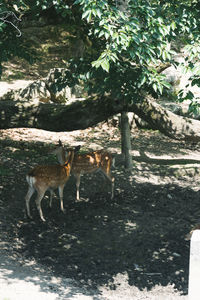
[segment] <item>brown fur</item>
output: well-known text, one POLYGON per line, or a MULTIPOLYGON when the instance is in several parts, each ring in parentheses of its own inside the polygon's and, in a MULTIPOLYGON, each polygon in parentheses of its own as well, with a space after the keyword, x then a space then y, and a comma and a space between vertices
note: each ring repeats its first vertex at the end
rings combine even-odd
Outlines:
MULTIPOLYGON (((107 179, 110 181, 111 185, 111 198, 113 198, 114 194, 114 177, 112 177, 111 172, 111 167, 114 161, 113 160, 111 153, 103 149, 99 150, 90 152, 83 154, 79 154, 77 152, 74 156, 74 158, 71 172, 76 178, 77 195, 76 197, 78 201, 79 199, 79 194, 80 180, 81 174, 91 173, 97 171, 97 170, 101 170, 107 179)), ((56 154, 60 163, 62 165, 66 158, 66 153, 67 149, 64 148, 61 141, 59 139, 59 143, 57 147, 52 151, 50 152, 56 154)))
POLYGON ((70 150, 66 159, 63 165, 41 165, 37 166, 28 173, 26 177, 29 187, 28 191, 25 198, 27 211, 29 217, 31 218, 30 209, 30 205, 29 205, 32 194, 37 190, 37 197, 35 201, 41 218, 44 222, 45 221, 41 207, 41 201, 45 193, 48 189, 51 191, 51 195, 50 204, 51 205, 53 189, 59 188, 61 210, 64 212, 63 203, 63 190, 66 183, 69 178, 73 160, 74 158, 74 150, 70 150))

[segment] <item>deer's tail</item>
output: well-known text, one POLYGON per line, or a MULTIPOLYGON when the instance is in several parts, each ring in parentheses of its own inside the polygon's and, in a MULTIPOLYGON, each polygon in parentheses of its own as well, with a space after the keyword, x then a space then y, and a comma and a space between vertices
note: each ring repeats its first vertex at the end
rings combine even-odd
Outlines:
POLYGON ((28 175, 26 175, 26 179, 28 184, 30 185, 28 186, 34 187, 35 181, 35 177, 28 175))

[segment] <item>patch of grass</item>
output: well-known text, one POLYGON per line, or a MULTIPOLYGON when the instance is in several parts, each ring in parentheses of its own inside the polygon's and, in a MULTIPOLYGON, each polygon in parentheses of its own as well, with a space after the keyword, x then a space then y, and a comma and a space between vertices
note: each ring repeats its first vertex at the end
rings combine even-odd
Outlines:
POLYGON ((26 158, 31 158, 29 159, 41 157, 45 156, 46 153, 43 151, 38 150, 34 149, 22 149, 18 148, 18 149, 13 147, 12 149, 10 146, 9 152, 10 150, 9 157, 14 159, 17 160, 22 160, 26 158))
POLYGON ((23 79, 27 76, 25 74, 19 71, 16 72, 8 76, 7 80, 10 81, 19 79, 23 79))
POLYGON ((14 150, 9 153, 9 158, 11 158, 17 160, 24 160, 26 158, 31 158, 35 156, 35 151, 26 151, 19 149, 12 149, 14 150))
POLYGON ((7 168, 0 166, 0 176, 7 176, 11 174, 10 170, 7 168))

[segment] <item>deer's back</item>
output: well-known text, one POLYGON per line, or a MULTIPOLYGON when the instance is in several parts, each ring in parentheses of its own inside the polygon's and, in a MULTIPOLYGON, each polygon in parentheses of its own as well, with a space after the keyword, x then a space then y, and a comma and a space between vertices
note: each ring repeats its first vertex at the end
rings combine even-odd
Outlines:
POLYGON ((72 166, 72 172, 75 173, 80 173, 84 174, 85 173, 89 173, 93 172, 102 167, 106 165, 111 164, 112 157, 111 154, 104 150, 96 150, 98 151, 94 151, 83 154, 75 154, 72 166))
POLYGON ((37 183, 41 183, 43 185, 48 186, 54 188, 58 187, 59 185, 64 184, 67 180, 69 175, 69 171, 66 167, 58 165, 40 165, 42 166, 37 166, 28 173, 28 176, 33 177, 35 178, 37 183))

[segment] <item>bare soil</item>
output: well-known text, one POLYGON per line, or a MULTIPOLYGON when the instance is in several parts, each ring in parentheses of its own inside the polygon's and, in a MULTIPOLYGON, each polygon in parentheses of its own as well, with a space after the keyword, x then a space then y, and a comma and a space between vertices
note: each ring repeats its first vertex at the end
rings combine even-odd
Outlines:
POLYGON ((36 294, 28 284, 38 288, 40 295, 37 299, 102 299, 106 300, 123 299, 186 300, 188 290, 189 250, 189 242, 185 240, 185 236, 200 219, 199 185, 200 145, 171 140, 155 131, 133 130, 132 137, 133 158, 134 166, 132 172, 124 170, 123 159, 120 153, 120 137, 118 129, 106 123, 94 128, 66 133, 57 133, 31 129, 9 129, 0 131, 0 244, 1 264, 0 283, 4 290, 0 288, 0 299, 13 299, 18 300, 27 299, 26 289, 30 290, 29 299, 36 299, 36 294), (42 201, 43 212, 46 219, 45 223, 40 221, 33 197, 31 204, 33 220, 29 220, 26 215, 24 199, 27 189, 25 174, 34 166, 38 164, 56 163, 56 158, 48 154, 49 149, 59 140, 68 145, 82 144, 82 150, 107 148, 116 156, 116 166, 113 172, 115 179, 115 198, 110 200, 110 186, 99 173, 82 176, 79 202, 75 201, 75 181, 72 175, 64 190, 64 202, 66 214, 60 212, 58 196, 54 198, 52 210, 49 206, 49 194, 42 201), (12 288, 17 280, 20 285, 12 288), (14 298, 9 294, 12 289, 14 298))

